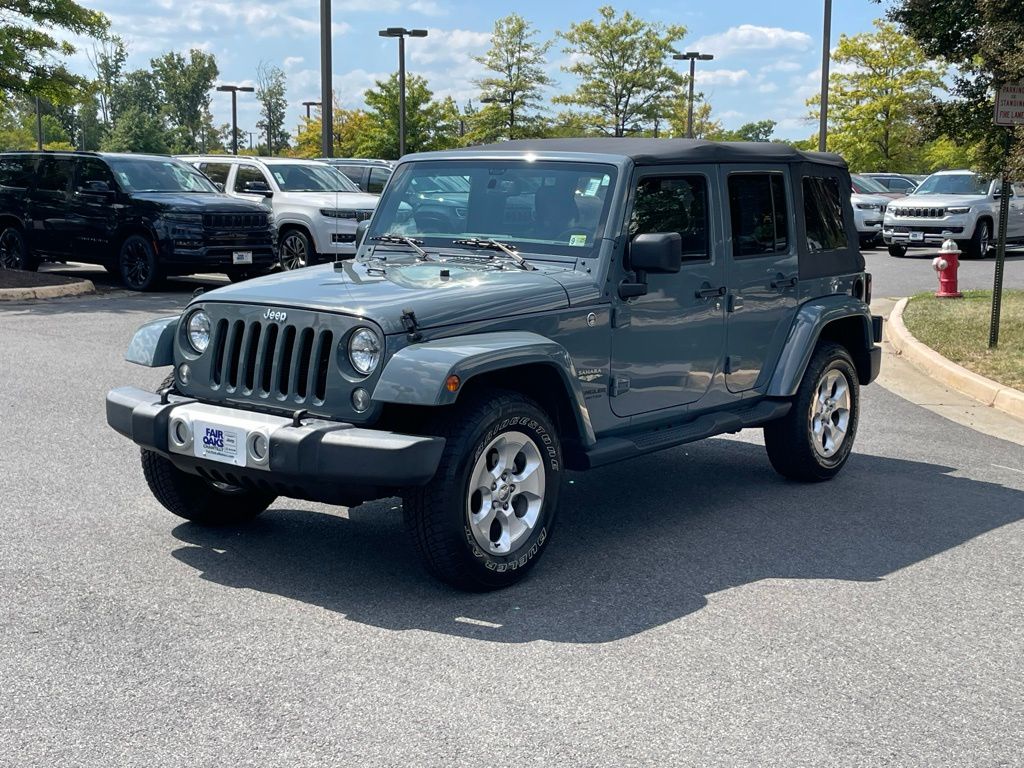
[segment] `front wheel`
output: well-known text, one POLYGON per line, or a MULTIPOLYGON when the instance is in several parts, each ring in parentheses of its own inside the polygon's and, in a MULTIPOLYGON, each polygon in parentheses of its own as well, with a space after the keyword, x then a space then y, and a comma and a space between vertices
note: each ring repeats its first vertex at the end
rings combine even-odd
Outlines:
POLYGON ((550 539, 557 509, 563 462, 560 443, 550 416, 534 402, 514 392, 475 396, 454 406, 455 411, 433 431, 447 439, 436 476, 427 487, 410 489, 403 497, 405 522, 427 570, 439 579, 462 590, 480 591, 507 587, 522 579, 540 558, 550 539))
POLYGON ((991 226, 987 219, 981 219, 977 224, 973 235, 970 240, 965 243, 961 246, 963 257, 966 259, 978 259, 985 258, 988 254, 991 244, 991 226))
POLYGON ((313 264, 313 248, 309 238, 305 233, 297 229, 290 229, 282 236, 279 244, 281 265, 284 270, 291 270, 305 267, 313 264))
POLYGON ((119 255, 118 267, 121 278, 125 286, 131 290, 138 291, 150 291, 155 289, 161 280, 161 276, 156 254, 153 245, 144 237, 140 235, 130 235, 122 244, 119 255))
POLYGON ((788 415, 763 427, 765 443, 770 462, 777 472, 787 478, 803 481, 820 481, 830 479, 840 472, 849 456, 855 439, 859 416, 859 384, 855 367, 848 351, 839 344, 827 342, 819 345, 812 357, 788 415))

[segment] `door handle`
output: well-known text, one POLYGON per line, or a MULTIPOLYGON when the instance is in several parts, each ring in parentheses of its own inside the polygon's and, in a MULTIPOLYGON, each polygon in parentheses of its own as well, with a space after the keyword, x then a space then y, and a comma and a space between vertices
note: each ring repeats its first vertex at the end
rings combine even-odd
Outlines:
POLYGON ((717 288, 703 287, 709 285, 706 283, 702 287, 695 292, 696 298, 706 300, 717 297, 720 297, 725 295, 727 291, 725 285, 717 288))
POLYGON ((770 284, 772 288, 777 290, 796 287, 798 283, 798 277, 791 277, 789 278, 785 278, 773 280, 770 284))

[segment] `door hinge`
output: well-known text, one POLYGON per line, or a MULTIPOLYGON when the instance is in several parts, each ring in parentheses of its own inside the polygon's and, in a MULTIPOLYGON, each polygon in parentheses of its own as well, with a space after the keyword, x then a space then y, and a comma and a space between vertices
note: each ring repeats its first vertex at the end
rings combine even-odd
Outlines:
POLYGON ((629 391, 630 387, 630 379, 627 377, 612 377, 610 388, 610 397, 617 397, 629 391))
POLYGON ((614 306, 612 310, 611 323, 612 328, 621 328, 630 326, 631 312, 629 307, 625 305, 614 306))

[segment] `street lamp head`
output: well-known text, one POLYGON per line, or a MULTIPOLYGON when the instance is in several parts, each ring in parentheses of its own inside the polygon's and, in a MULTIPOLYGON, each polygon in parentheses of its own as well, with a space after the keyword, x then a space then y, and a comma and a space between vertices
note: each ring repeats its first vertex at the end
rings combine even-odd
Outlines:
POLYGON ((424 29, 415 29, 411 30, 408 30, 407 34, 411 37, 423 38, 428 36, 428 30, 424 29))
POLYGON ((240 92, 248 92, 250 93, 255 91, 255 88, 251 86, 243 86, 236 89, 240 92))
POLYGON ((381 30, 379 30, 378 35, 382 37, 387 37, 391 38, 400 37, 406 34, 407 30, 402 27, 391 27, 381 30))
POLYGON ((671 57, 676 60, 695 60, 706 61, 713 60, 714 56, 710 54, 704 54, 697 52, 687 52, 682 54, 675 54, 671 57))

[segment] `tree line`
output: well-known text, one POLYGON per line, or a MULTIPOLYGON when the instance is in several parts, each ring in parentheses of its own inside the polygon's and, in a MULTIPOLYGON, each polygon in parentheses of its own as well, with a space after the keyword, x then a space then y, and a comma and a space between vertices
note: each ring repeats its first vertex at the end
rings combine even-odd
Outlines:
MULTIPOLYGON (((1002 155, 1003 133, 991 127, 992 85, 1024 79, 1024 18, 1010 4, 962 0, 896 0, 871 32, 838 38, 830 80, 828 148, 845 156, 855 170, 923 171, 956 166, 995 167, 1002 155)), ((473 82, 478 96, 464 105, 434 95, 426 79, 413 73, 407 79, 407 148, 419 151, 534 137, 621 136, 686 136, 690 83, 670 58, 688 32, 684 26, 647 21, 630 12, 603 5, 594 18, 577 22, 545 41, 532 23, 515 12, 495 21, 489 49, 476 59, 485 73, 473 82), (557 47, 564 59, 561 69, 576 83, 571 91, 556 93, 547 59, 557 47)), ((128 51, 124 41, 110 33, 107 19, 68 0, 0 0, 0 148, 35 146, 35 97, 39 97, 48 147, 157 152, 225 151, 231 144, 230 125, 213 123, 210 94, 220 73, 213 55, 204 51, 170 52, 152 59, 147 69, 126 70, 128 51), (57 27, 92 39, 91 78, 71 73, 59 60, 72 49, 41 30, 57 27)), ((376 81, 359 109, 334 109, 335 155, 395 158, 398 151, 398 77, 376 81)), ((294 136, 286 125, 287 81, 281 68, 261 61, 255 82, 260 114, 255 138, 240 132, 238 146, 262 154, 320 155, 320 116, 303 118, 294 136)), ((772 119, 756 120, 730 132, 716 119, 704 93, 694 93, 694 136, 717 140, 770 141, 777 125, 772 119)), ((808 125, 817 123, 818 99, 809 99, 808 125)), ((795 145, 816 149, 816 137, 811 137, 795 145)), ((1021 140, 1016 142, 1017 161, 1021 166, 1021 140)))

